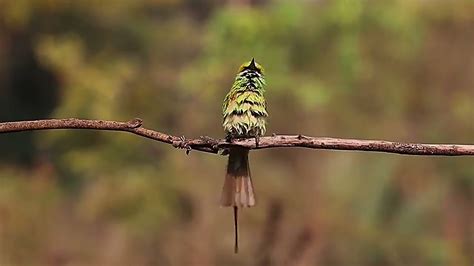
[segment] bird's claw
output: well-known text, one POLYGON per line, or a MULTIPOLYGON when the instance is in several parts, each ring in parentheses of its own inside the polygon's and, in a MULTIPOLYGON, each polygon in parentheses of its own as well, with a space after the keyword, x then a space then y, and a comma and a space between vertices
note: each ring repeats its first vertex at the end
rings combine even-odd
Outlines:
POLYGON ((228 134, 227 136, 226 134, 225 140, 226 142, 231 143, 233 141, 234 137, 232 134, 228 134))

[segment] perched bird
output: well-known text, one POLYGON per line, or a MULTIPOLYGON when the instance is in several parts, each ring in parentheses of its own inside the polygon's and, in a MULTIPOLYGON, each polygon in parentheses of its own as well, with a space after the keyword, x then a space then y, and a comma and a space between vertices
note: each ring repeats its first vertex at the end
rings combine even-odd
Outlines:
MULTIPOLYGON (((250 61, 242 64, 231 88, 224 100, 223 107, 223 125, 228 142, 234 138, 243 138, 254 137, 258 146, 258 138, 264 135, 266 130, 265 123, 265 119, 268 115, 264 96, 265 88, 264 69, 253 59, 250 61)), ((248 156, 249 150, 244 148, 236 147, 229 148, 229 155, 226 175, 221 198, 221 206, 232 206, 234 211, 234 227, 235 239, 234 252, 238 253, 238 208, 245 207, 251 207, 255 205, 255 195, 250 172, 248 156)))

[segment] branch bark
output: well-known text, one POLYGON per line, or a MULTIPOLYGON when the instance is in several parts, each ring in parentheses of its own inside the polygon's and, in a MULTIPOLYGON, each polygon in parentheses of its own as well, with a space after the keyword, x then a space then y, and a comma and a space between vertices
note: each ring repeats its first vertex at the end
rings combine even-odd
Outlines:
POLYGON ((142 120, 137 118, 127 122, 123 122, 100 120, 91 120, 71 118, 69 119, 54 119, 27 121, 9 122, 0 123, 0 134, 37 130, 68 129, 83 129, 117 131, 122 131, 131 133, 154 140, 173 145, 174 147, 187 149, 187 151, 194 150, 211 153, 217 153, 219 149, 226 148, 233 146, 239 146, 251 149, 259 149, 283 147, 299 147, 317 149, 348 150, 383 152, 410 155, 436 155, 451 156, 474 155, 474 145, 444 144, 431 144, 405 143, 377 140, 344 139, 323 137, 312 137, 301 135, 276 135, 265 137, 261 137, 257 146, 254 138, 240 139, 236 139, 229 143, 222 139, 215 139, 207 137, 203 137, 188 140, 181 137, 170 135, 142 127, 142 120))

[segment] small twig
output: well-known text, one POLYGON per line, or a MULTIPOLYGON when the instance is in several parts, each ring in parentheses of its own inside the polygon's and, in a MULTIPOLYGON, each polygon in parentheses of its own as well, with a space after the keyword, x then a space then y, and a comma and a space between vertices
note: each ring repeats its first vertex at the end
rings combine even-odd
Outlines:
POLYGON ((410 155, 438 155, 451 156, 474 155, 474 145, 444 144, 429 144, 405 143, 377 140, 344 139, 323 137, 310 137, 299 134, 295 135, 274 135, 266 137, 260 137, 257 146, 254 138, 240 139, 232 139, 231 143, 223 139, 214 139, 207 137, 203 137, 195 139, 184 139, 180 137, 170 135, 142 127, 142 120, 137 118, 127 122, 123 122, 100 120, 91 120, 71 118, 69 119, 53 119, 29 121, 8 122, 0 123, 0 133, 8 133, 37 130, 68 129, 86 129, 130 132, 137 135, 172 145, 181 148, 185 148, 187 152, 194 150, 211 153, 218 153, 219 149, 223 149, 233 146, 239 146, 251 149, 261 149, 283 147, 300 147, 316 149, 349 150, 396 153, 410 155))

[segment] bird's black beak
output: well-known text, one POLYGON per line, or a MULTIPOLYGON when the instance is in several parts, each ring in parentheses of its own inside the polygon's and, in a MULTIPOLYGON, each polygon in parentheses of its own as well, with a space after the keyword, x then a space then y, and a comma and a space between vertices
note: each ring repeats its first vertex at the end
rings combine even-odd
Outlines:
POLYGON ((254 58, 253 57, 248 67, 249 69, 258 70, 257 66, 256 66, 254 58))

